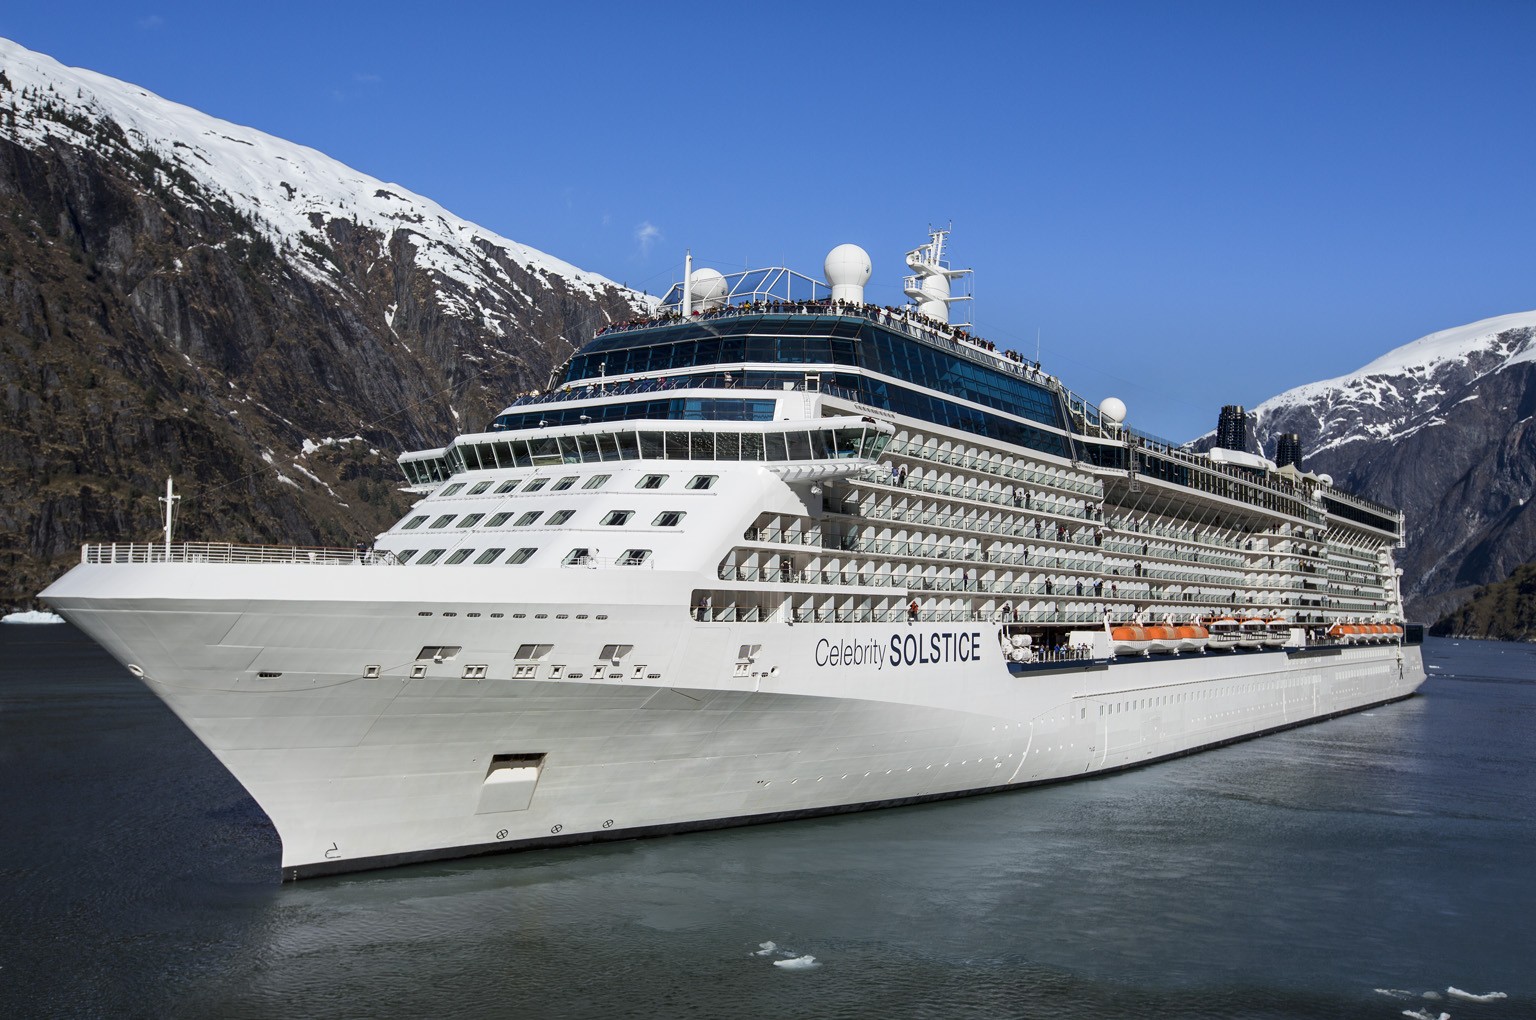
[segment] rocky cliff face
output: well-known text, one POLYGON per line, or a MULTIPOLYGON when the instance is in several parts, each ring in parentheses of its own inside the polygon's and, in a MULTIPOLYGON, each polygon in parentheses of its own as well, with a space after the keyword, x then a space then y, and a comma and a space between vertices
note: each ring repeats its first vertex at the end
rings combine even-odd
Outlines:
POLYGON ((1253 418, 1261 450, 1272 457, 1279 433, 1294 432, 1301 437, 1305 469, 1331 474, 1341 487, 1403 509, 1407 516, 1407 542, 1398 559, 1410 615, 1432 622, 1466 599, 1479 586, 1505 579, 1521 564, 1536 558, 1536 510, 1530 503, 1536 476, 1536 311, 1497 317, 1428 336, 1393 351, 1350 375, 1289 390, 1254 409, 1253 418))
POLYGON ((429 201, 351 170, 317 152, 199 114, 112 79, 73 69, 0 39, 0 563, 0 606, 22 604, 77 557, 83 541, 146 541, 158 534, 164 478, 174 475, 182 495, 178 538, 345 545, 385 528, 408 504, 394 460, 402 450, 442 445, 459 432, 478 430, 517 392, 536 387, 604 320, 635 315, 645 297, 452 216, 429 201))

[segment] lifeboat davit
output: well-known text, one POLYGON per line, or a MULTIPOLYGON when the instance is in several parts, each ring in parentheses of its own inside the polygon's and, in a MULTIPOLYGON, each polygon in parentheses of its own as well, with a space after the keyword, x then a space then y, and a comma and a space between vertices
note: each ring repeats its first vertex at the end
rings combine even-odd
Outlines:
POLYGON ((1283 647, 1290 641, 1291 631, 1289 622, 1281 618, 1272 618, 1267 621, 1265 635, 1263 641, 1264 647, 1277 648, 1283 647))
POLYGON ((1132 625, 1109 626, 1109 631, 1112 651, 1116 655, 1147 655, 1151 647, 1151 643, 1144 628, 1132 625))
POLYGON ((1195 623, 1177 625, 1174 629, 1180 652, 1204 651, 1209 639, 1209 633, 1206 628, 1195 623))
POLYGON ((1229 617, 1223 617, 1212 621, 1209 627, 1206 648, 1212 650, 1227 651, 1234 650, 1238 646, 1240 625, 1236 619, 1229 617))
POLYGON ((1350 632, 1352 629, 1349 625, 1336 623, 1328 630, 1327 635, 1331 640, 1342 643, 1348 643, 1350 639, 1350 632))
POLYGON ((1237 643, 1239 647, 1247 649, 1256 649, 1262 647, 1267 627, 1266 621, 1259 618, 1248 618, 1241 621, 1238 631, 1237 643))
POLYGON ((1148 648, 1150 652, 1165 654, 1175 654, 1180 650, 1179 641, 1174 627, 1162 624, 1154 624, 1142 628, 1148 642, 1148 648))

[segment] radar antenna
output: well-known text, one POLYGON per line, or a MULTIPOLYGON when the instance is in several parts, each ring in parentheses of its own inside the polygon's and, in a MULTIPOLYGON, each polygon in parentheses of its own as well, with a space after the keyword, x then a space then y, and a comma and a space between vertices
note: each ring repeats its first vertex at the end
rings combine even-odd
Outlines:
MULTIPOLYGON (((904 279, 904 292, 915 304, 920 313, 939 322, 949 324, 949 305, 955 302, 974 300, 971 293, 952 294, 952 281, 962 280, 969 285, 972 269, 950 269, 944 254, 945 244, 951 228, 929 229, 930 242, 911 251, 906 256, 906 264, 914 273, 904 279)), ((952 323, 958 327, 971 327, 971 322, 952 323)))

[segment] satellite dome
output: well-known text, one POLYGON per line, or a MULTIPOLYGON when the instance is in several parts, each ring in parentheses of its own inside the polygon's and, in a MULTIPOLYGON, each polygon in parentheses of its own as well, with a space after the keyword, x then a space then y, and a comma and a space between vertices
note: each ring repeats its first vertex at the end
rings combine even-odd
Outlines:
POLYGON ((1108 397, 1101 402, 1099 408, 1101 417, 1104 422, 1117 425, 1124 421, 1127 410, 1125 403, 1117 397, 1108 397))
POLYGON ((864 300, 863 288, 872 275, 872 265, 868 253, 858 245, 846 243, 837 246, 825 257, 824 270, 827 282, 831 285, 833 300, 862 304, 864 300))
POLYGON ((701 310, 708 310, 719 307, 725 303, 728 290, 727 284, 722 274, 712 268, 701 268, 692 273, 689 285, 691 304, 701 310))
POLYGON ((1324 486, 1332 487, 1334 483, 1333 477, 1328 474, 1324 473, 1317 476, 1319 480, 1324 486))

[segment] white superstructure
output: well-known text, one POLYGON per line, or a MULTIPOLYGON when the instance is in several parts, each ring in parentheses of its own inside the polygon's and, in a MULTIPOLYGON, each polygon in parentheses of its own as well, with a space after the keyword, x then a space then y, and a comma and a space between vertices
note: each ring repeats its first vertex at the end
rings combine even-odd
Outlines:
MULTIPOLYGON (((509 406, 489 429, 401 459, 420 502, 368 552, 182 544, 94 545, 43 597, 144 679, 247 787, 281 833, 285 878, 418 860, 770 820, 1008 788, 1121 768, 1403 697, 1424 679, 1418 645, 1405 641, 1390 549, 1401 539, 1401 516, 1306 476, 1210 460, 1133 432, 1022 359, 913 311, 826 300, 826 287, 781 269, 723 276, 689 274, 669 313, 606 330, 573 359, 559 390, 509 406)), ((833 286, 863 286, 857 251, 840 250, 833 286)))

